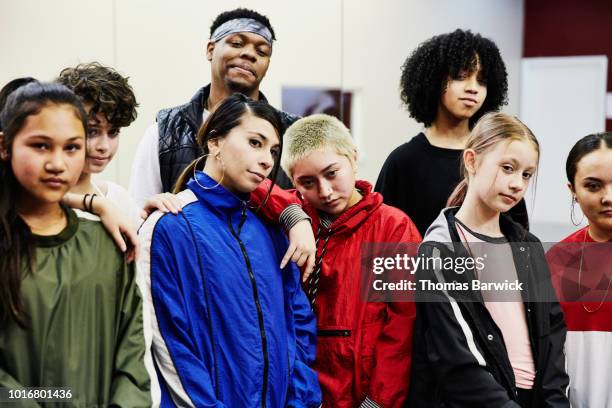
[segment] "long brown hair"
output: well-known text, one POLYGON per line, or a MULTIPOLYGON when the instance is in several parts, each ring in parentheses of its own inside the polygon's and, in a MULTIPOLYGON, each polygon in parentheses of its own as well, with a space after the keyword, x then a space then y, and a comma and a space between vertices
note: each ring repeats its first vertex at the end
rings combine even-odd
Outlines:
POLYGON ((16 212, 16 196, 19 185, 11 166, 10 157, 15 137, 23 127, 28 117, 37 114, 48 105, 68 105, 73 107, 76 115, 82 123, 85 135, 87 128, 87 116, 78 98, 64 85, 32 82, 17 89, 9 95, 0 113, 3 134, 1 150, 10 156, 0 161, 0 327, 4 326, 12 319, 23 328, 27 328, 28 320, 21 297, 20 289, 23 278, 32 272, 32 265, 34 261, 34 244, 30 229, 16 212))
MULTIPOLYGON (((208 141, 219 138, 223 138, 235 127, 240 125, 243 115, 249 113, 270 123, 277 132, 279 139, 279 154, 275 161, 274 165, 269 177, 272 182, 264 203, 268 198, 279 170, 282 148, 282 137, 284 130, 281 120, 277 111, 271 106, 265 102, 253 100, 240 93, 236 93, 222 101, 214 111, 207 119, 198 132, 197 139, 198 144, 206 156, 209 152, 208 147, 208 141)), ((177 193, 185 189, 187 183, 192 176, 195 170, 203 170, 206 160, 196 159, 185 169, 179 177, 173 189, 173 193, 177 193)))
MULTIPOLYGON (((538 161, 539 163, 540 150, 539 143, 531 130, 517 118, 500 112, 491 112, 486 114, 476 123, 469 136, 465 149, 471 149, 478 155, 485 153, 501 142, 515 140, 527 140, 532 142, 538 154, 538 161)), ((463 178, 451 194, 447 202, 447 206, 459 206, 463 203, 468 189, 469 181, 468 172, 462 156, 460 167, 460 171, 463 178)))

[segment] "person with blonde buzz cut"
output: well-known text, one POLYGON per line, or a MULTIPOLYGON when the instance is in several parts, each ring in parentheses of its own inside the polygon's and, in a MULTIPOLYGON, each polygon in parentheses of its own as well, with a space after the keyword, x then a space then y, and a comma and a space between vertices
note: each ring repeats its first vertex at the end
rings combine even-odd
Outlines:
MULTIPOLYGON (((315 267, 305 283, 305 289, 317 318, 317 356, 314 366, 318 373, 323 396, 323 406, 343 407, 401 407, 407 397, 411 365, 412 329, 415 313, 414 302, 366 302, 360 298, 361 244, 372 242, 419 242, 422 238, 411 220, 399 210, 384 204, 381 194, 373 192, 371 184, 363 180, 357 180, 357 150, 349 131, 338 119, 328 115, 318 114, 298 120, 286 130, 281 165, 296 187, 293 191, 274 188, 263 210, 270 219, 290 217, 292 205, 299 204, 310 217, 317 244, 315 267)), ((253 196, 256 205, 265 199, 269 183, 262 183, 253 196)))

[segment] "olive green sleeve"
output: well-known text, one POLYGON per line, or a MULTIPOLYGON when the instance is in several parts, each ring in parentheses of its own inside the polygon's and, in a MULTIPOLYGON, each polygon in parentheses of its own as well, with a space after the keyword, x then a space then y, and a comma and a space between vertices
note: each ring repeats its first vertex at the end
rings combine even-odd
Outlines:
POLYGON ((143 330, 142 299, 140 292, 136 284, 135 263, 123 264, 123 284, 117 335, 114 369, 110 395, 110 405, 114 407, 150 407, 152 403, 150 379, 144 363, 145 349, 145 342, 143 330))

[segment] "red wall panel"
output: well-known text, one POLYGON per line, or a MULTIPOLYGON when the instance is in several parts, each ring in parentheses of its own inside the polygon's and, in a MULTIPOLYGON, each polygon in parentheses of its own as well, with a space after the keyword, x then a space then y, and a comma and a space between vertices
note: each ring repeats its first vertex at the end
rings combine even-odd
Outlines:
MULTIPOLYGON (((589 55, 608 55, 608 70, 607 91, 612 93, 612 0, 525 0, 524 49, 523 53, 524 57, 535 57, 589 55)), ((612 132, 612 120, 606 120, 606 129, 612 132)))

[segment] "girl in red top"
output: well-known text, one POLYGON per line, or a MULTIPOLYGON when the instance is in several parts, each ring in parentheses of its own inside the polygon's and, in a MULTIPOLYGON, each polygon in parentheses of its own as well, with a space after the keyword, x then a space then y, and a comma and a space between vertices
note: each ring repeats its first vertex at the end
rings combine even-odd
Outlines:
POLYGON ((589 224, 565 238, 547 253, 555 286, 563 309, 568 331, 566 344, 567 366, 570 377, 569 397, 573 407, 603 407, 612 405, 612 392, 607 375, 612 365, 612 302, 611 284, 612 238, 612 132, 587 135, 578 141, 569 153, 566 164, 567 182, 572 195, 572 222, 579 225, 581 220, 575 220, 574 209, 577 202, 589 224))

